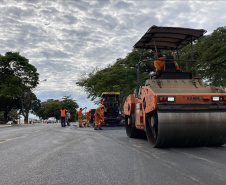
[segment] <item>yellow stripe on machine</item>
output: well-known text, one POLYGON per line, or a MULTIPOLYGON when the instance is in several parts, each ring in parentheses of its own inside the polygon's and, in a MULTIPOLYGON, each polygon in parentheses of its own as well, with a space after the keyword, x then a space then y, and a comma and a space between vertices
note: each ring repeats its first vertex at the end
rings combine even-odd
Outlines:
POLYGON ((102 95, 120 95, 120 92, 103 92, 102 95))

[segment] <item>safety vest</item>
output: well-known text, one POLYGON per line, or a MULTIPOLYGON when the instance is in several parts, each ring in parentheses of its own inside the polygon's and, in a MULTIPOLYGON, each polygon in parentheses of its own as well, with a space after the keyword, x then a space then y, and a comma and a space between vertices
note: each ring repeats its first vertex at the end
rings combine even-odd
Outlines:
POLYGON ((95 112, 95 115, 98 116, 99 115, 100 116, 104 114, 104 109, 100 109, 103 107, 101 106, 97 108, 95 112))
POLYGON ((61 112, 61 117, 66 117, 66 110, 64 109, 65 110, 60 110, 61 112))
MULTIPOLYGON (((154 61, 154 65, 156 69, 156 71, 161 70, 163 69, 164 65, 164 61, 161 61, 166 58, 164 57, 159 57, 159 59, 163 59, 161 60, 156 60, 154 61)), ((175 65, 176 70, 180 70, 180 69, 176 61, 165 61, 167 64, 167 62, 170 63, 174 63, 175 65)))
POLYGON ((78 118, 81 118, 82 116, 82 115, 80 110, 75 113, 78 115, 78 118))
POLYGON ((91 118, 91 113, 89 112, 85 112, 85 114, 87 118, 91 118))
MULTIPOLYGON (((157 60, 154 61, 154 65, 156 69, 156 71, 161 70, 162 70, 162 69, 164 65, 164 61, 160 60, 155 59, 157 60)), ((165 57, 159 57, 159 59, 165 59, 165 57)))

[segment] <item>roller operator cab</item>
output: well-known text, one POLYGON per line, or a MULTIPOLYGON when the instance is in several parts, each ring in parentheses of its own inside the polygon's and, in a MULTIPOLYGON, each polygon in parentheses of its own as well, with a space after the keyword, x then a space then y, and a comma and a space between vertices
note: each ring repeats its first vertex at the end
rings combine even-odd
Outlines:
POLYGON ((102 95, 102 99, 104 99, 105 110, 104 113, 104 123, 101 125, 116 125, 120 124, 121 120, 119 113, 120 102, 119 98, 120 94, 120 92, 103 92, 102 95))
MULTIPOLYGON (((139 137, 145 133, 150 144, 154 147, 185 146, 219 146, 226 143, 226 91, 218 87, 206 86, 200 78, 192 78, 192 74, 188 72, 174 71, 167 69, 167 56, 164 61, 164 68, 162 72, 153 76, 142 86, 139 85, 139 64, 144 61, 139 61, 138 68, 138 85, 135 93, 129 95, 125 101, 124 105, 125 123, 127 136, 131 138, 139 137)), ((134 48, 156 49, 173 50, 180 49, 202 36, 207 31, 201 30, 184 28, 162 27, 152 26, 135 45, 134 48)), ((183 61, 179 59, 175 61, 183 61)))

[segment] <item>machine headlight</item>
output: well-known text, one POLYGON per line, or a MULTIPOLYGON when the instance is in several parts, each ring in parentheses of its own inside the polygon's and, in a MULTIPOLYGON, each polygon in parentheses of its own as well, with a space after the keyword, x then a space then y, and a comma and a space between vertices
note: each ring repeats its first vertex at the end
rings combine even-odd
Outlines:
POLYGON ((175 102, 175 97, 173 96, 160 96, 158 100, 160 101, 158 102, 175 102))
POLYGON ((220 99, 221 98, 217 96, 213 96, 212 99, 212 101, 219 101, 220 99))
POLYGON ((170 102, 174 102, 175 101, 175 97, 168 97, 168 101, 170 102))

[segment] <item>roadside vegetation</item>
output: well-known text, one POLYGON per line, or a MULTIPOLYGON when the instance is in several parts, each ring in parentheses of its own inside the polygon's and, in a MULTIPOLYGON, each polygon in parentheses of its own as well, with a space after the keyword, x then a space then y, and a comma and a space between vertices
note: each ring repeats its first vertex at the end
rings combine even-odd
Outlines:
MULTIPOLYGON (((39 85, 39 75, 36 68, 31 64, 30 64, 28 59, 22 56, 17 52, 7 52, 4 56, 0 54, 0 118, 0 123, 5 123, 19 119, 22 114, 24 118, 24 123, 27 124, 28 122, 29 113, 31 112, 36 115, 41 119, 46 119, 49 117, 54 117, 59 119, 59 111, 63 106, 70 110, 74 112, 78 107, 77 103, 69 96, 65 96, 60 100, 54 100, 50 99, 45 102, 41 102, 32 91, 39 85)), ((75 120, 75 115, 72 113, 72 120, 75 120)))
MULTIPOLYGON (((13 120, 19 118, 19 115, 23 115, 25 119, 25 123, 28 123, 28 119, 29 111, 43 119, 47 119, 49 117, 54 117, 59 119, 59 111, 63 106, 68 109, 72 113, 78 108, 78 104, 70 96, 66 96, 59 100, 55 100, 51 99, 44 102, 39 101, 33 91, 33 89, 37 87, 39 83, 39 75, 36 68, 28 62, 30 61, 16 52, 7 52, 4 56, 0 54, 0 121, 5 123, 9 120, 13 120)), ((138 61, 150 58, 154 58, 155 52, 151 50, 134 49, 124 58, 117 58, 113 65, 110 65, 105 68, 95 68, 91 73, 83 73, 76 84, 81 87, 83 87, 89 98, 97 104, 100 102, 102 92, 111 91, 119 91, 121 94, 121 102, 124 102, 125 98, 135 90, 136 86, 138 61), (139 57, 142 52, 142 56, 140 59, 139 57)), ((206 84, 226 88, 226 75, 225 71, 226 67, 226 26, 216 29, 212 34, 206 35, 193 43, 193 59, 198 62, 185 64, 179 63, 181 70, 184 71, 187 69, 192 72, 194 77, 198 69, 199 75, 205 80, 206 84)), ((149 73, 155 71, 153 61, 141 63, 141 85, 150 77, 149 73)), ((188 46, 179 51, 180 58, 186 60, 191 60, 190 46, 188 46)), ((164 52, 163 50, 162 54, 168 54, 172 55, 176 58, 176 52, 164 52)), ((72 120, 75 120, 75 115, 72 114, 72 120)))
MULTIPOLYGON (((28 123, 28 118, 29 112, 38 101, 37 96, 31 91, 38 85, 39 75, 37 70, 34 66, 30 64, 28 59, 22 56, 17 52, 7 52, 4 56, 0 55, 0 99, 1 104, 0 105, 0 109, 3 113, 3 121, 6 123, 10 117, 8 117, 10 112, 19 113, 17 114, 13 114, 17 117, 18 114, 22 114, 25 119, 25 123, 28 123)), ((11 113, 12 119, 14 117, 11 113)))
POLYGON ((71 121, 75 121, 77 117, 76 116, 76 109, 79 107, 75 100, 71 99, 71 97, 70 96, 66 96, 59 100, 50 99, 46 101, 40 103, 39 107, 36 107, 38 108, 34 110, 34 114, 43 119, 47 119, 50 117, 55 117, 58 121, 60 118, 60 110, 63 106, 68 111, 70 111, 71 115, 71 121))

